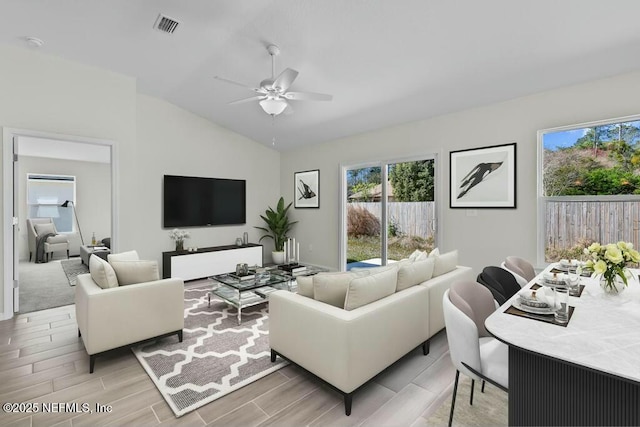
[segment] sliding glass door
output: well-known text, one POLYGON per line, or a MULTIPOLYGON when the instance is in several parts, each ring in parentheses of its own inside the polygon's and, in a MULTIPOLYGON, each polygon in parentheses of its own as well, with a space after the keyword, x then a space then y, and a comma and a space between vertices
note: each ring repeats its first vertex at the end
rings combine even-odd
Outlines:
POLYGON ((342 265, 347 270, 356 267, 372 267, 395 262, 407 257, 416 250, 430 251, 434 246, 437 239, 436 232, 435 180, 435 157, 403 161, 390 161, 373 164, 343 167, 343 221, 342 234, 343 250, 342 265))
POLYGON ((382 235, 381 231, 382 203, 382 168, 378 166, 365 167, 346 169, 346 230, 347 235, 346 244, 346 264, 348 268, 382 265, 382 235))
POLYGON ((427 159, 414 161, 387 164, 387 222, 387 263, 394 262, 407 257, 416 250, 431 251, 435 246, 436 236, 435 232, 434 159, 427 159))

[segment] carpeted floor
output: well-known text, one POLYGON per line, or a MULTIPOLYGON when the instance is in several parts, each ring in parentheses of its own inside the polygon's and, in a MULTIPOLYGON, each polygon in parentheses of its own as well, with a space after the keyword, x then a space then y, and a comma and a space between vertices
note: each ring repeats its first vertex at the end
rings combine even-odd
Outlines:
MULTIPOLYGON (((461 374, 457 394, 452 425, 457 426, 508 426, 508 394, 497 388, 487 383, 485 387, 485 393, 480 392, 481 386, 481 382, 476 381, 473 405, 469 405, 471 379, 461 374)), ((452 388, 447 399, 427 421, 427 426, 444 426, 448 425, 451 405, 451 398, 452 388)))
POLYGON ((274 364, 270 360, 270 351, 268 335, 267 304, 261 304, 242 311, 242 325, 237 325, 236 310, 220 300, 212 297, 210 308, 207 303, 207 294, 212 286, 208 285, 203 287, 185 289, 185 322, 183 343, 179 343, 176 336, 167 337, 150 344, 145 344, 133 349, 134 353, 176 415, 181 416, 271 373, 289 364, 279 358, 274 364))
POLYGON ((19 313, 25 313, 42 310, 74 303, 75 288, 69 285, 69 281, 64 272, 60 260, 57 260, 46 263, 38 264, 26 262, 20 262, 19 267, 19 313))
POLYGON ((62 259, 61 264, 64 272, 68 280, 69 286, 76 286, 76 279, 79 274, 84 274, 89 273, 89 267, 82 263, 81 258, 71 258, 73 259, 63 260, 62 259))

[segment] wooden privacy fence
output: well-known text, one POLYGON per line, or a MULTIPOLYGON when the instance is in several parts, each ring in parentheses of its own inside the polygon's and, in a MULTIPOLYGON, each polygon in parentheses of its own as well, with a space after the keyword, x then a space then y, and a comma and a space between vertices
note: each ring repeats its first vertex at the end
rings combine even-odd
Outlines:
POLYGON ((603 244, 614 243, 622 240, 633 243, 635 249, 640 248, 640 201, 622 201, 618 202, 600 201, 583 201, 573 202, 565 201, 553 202, 549 201, 546 206, 546 248, 569 248, 577 244, 580 240, 589 239, 603 244))
MULTIPOLYGON (((388 220, 397 226, 399 231, 405 235, 422 237, 426 238, 434 234, 432 230, 433 222, 435 219, 435 202, 387 202, 388 210, 388 220)), ((381 214, 381 202, 354 202, 347 205, 353 207, 362 207, 370 212, 380 220, 381 214)))

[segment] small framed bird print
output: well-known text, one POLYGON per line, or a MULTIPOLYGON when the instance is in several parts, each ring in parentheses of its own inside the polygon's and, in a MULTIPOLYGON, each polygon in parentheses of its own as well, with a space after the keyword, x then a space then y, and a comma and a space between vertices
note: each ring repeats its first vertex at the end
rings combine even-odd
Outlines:
POLYGON ((450 151, 450 208, 474 209, 479 208, 516 208, 516 143, 499 145, 455 151, 450 151))
POLYGON ((294 205, 295 208, 320 208, 319 195, 319 189, 320 185, 319 170, 307 170, 309 171, 295 172, 294 175, 294 190, 295 188, 294 205))

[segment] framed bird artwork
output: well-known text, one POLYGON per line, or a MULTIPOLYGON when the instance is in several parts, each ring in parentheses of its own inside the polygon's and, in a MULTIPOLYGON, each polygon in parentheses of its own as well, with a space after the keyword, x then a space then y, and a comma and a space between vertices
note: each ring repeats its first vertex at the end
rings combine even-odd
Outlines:
POLYGON ((516 143, 454 151, 450 151, 450 208, 474 209, 479 208, 516 208, 516 143))
POLYGON ((309 171, 295 172, 294 175, 294 190, 295 188, 294 205, 295 208, 320 208, 319 195, 319 189, 320 185, 319 170, 307 170, 309 171))

